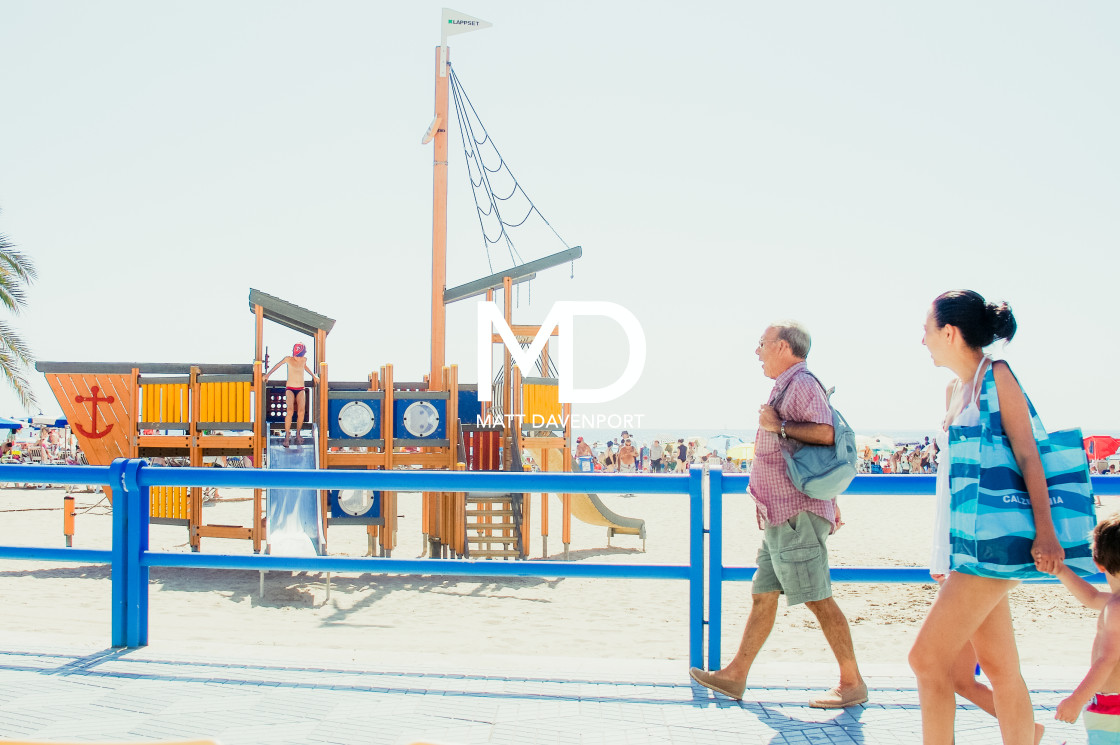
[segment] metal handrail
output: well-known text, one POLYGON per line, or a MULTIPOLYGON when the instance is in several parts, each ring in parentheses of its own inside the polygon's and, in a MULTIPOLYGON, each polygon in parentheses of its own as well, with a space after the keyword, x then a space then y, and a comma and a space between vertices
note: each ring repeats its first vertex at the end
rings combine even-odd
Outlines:
MULTIPOLYGON (((417 471, 283 470, 150 467, 145 461, 119 459, 109 466, 0 465, 0 482, 104 485, 113 491, 112 547, 110 551, 26 546, 0 546, 0 558, 112 564, 112 646, 146 646, 148 631, 148 572, 150 567, 209 568, 475 576, 536 577, 589 577, 686 580, 689 585, 689 661, 701 667, 706 635, 709 668, 719 668, 723 581, 750 581, 756 567, 723 566, 723 496, 747 497, 749 475, 725 474, 717 467, 708 472, 695 465, 687 475, 417 471), (151 486, 342 489, 424 492, 635 493, 688 495, 689 499, 689 559, 687 564, 617 564, 538 561, 496 562, 492 561, 330 557, 295 557, 158 552, 147 549, 151 486), (704 501, 708 502, 706 526, 704 501)), ((934 475, 859 475, 844 494, 916 495, 934 493, 934 475)), ((926 567, 833 567, 830 574, 835 582, 930 582, 926 567)), ((1093 487, 1097 494, 1120 495, 1120 477, 1093 476, 1093 487)))

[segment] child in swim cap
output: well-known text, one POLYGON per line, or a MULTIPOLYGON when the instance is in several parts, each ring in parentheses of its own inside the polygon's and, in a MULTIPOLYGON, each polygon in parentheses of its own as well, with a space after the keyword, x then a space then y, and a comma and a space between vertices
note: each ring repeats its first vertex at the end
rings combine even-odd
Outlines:
POLYGON ((305 416, 307 397, 304 376, 305 371, 310 373, 315 384, 319 384, 319 378, 309 367, 305 358, 307 348, 301 342, 293 345, 292 354, 282 359, 265 376, 266 380, 282 365, 287 365, 285 432, 283 447, 288 448, 290 441, 290 436, 293 413, 298 413, 296 428, 296 437, 297 445, 303 445, 301 431, 305 416))

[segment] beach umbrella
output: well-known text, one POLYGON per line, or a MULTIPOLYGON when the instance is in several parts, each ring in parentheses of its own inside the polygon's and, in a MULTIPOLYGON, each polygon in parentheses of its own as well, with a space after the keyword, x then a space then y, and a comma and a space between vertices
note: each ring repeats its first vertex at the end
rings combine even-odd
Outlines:
POLYGON ((712 453, 723 454, 733 447, 744 443, 743 439, 738 436, 727 434, 722 434, 708 438, 703 447, 712 453))
POLYGON ((41 427, 45 426, 50 427, 65 427, 69 425, 66 418, 40 415, 30 418, 30 424, 36 427, 41 427))
POLYGON ((0 429, 17 430, 21 429, 24 425, 22 422, 12 419, 6 417, 0 416, 0 429))
POLYGON ((753 460, 755 447, 755 443, 742 443, 728 449, 726 455, 733 460, 753 460))
POLYGON ((1089 460, 1095 460, 1104 459, 1117 452, 1120 447, 1120 439, 1101 435, 1095 435, 1084 438, 1083 445, 1089 460))

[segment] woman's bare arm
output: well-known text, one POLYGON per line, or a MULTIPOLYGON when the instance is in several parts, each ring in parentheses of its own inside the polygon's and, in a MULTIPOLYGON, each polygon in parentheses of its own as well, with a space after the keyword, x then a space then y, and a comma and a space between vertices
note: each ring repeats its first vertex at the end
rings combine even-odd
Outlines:
POLYGON ((1036 529, 1036 534, 1032 548, 1032 555, 1039 571, 1054 573, 1064 558, 1064 552, 1057 538, 1052 518, 1047 484, 1032 427, 1026 397, 1006 363, 996 362, 993 366, 1002 424, 1027 487, 1036 529))

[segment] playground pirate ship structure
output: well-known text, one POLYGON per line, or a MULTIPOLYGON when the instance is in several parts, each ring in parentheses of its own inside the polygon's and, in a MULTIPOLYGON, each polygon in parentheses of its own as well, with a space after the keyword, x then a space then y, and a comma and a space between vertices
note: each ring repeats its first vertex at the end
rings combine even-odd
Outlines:
MULTIPOLYGON (((479 382, 491 388, 491 402, 480 401, 478 386, 459 383, 457 366, 445 362, 447 305, 470 298, 502 299, 505 322, 523 346, 543 332, 539 324, 513 323, 513 288, 544 270, 576 261, 583 252, 578 245, 526 263, 517 251, 513 231, 534 216, 564 243, 517 182, 487 132, 450 64, 446 35, 490 24, 444 9, 442 44, 436 49, 435 117, 422 142, 433 144, 433 223, 430 369, 423 381, 397 381, 388 363, 358 382, 332 380, 328 370, 327 338, 336 320, 252 288, 248 305, 254 321, 254 357, 250 364, 58 362, 38 363, 91 465, 106 465, 116 458, 155 458, 202 467, 208 456, 236 456, 255 467, 282 468, 522 470, 522 452, 530 453, 544 471, 568 471, 573 465, 570 404, 559 402, 557 374, 546 342, 534 369, 526 373, 513 364, 508 347, 495 380, 479 382), (452 99, 488 260, 491 245, 505 245, 514 265, 454 288, 446 288, 448 134, 452 99), (279 436, 287 406, 284 383, 265 380, 265 322, 300 333, 311 340, 311 363, 320 383, 309 390, 306 444, 285 447, 279 436), (499 176, 512 185, 498 193, 499 176)), ((246 525, 206 524, 201 488, 158 487, 151 490, 151 521, 186 526, 192 550, 199 550, 203 537, 251 539, 254 551, 281 554, 324 554, 328 551, 327 533, 332 526, 357 525, 367 529, 371 555, 389 556, 397 544, 397 494, 389 492, 255 489, 246 525)), ((524 558, 529 554, 531 494, 424 493, 421 500, 424 552, 431 557, 524 558)), ((571 516, 606 528, 608 540, 617 533, 646 537, 644 521, 615 515, 593 494, 561 494, 562 540, 567 555, 571 516)), ((543 554, 547 556, 549 494, 538 495, 543 554)), ((544 330, 554 339, 557 329, 544 330)))

